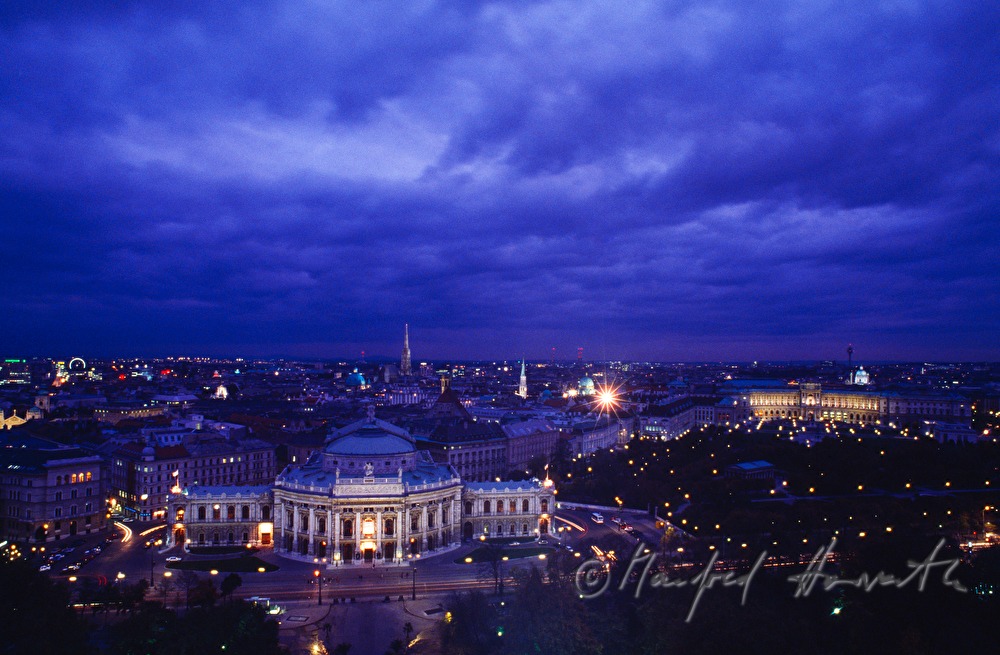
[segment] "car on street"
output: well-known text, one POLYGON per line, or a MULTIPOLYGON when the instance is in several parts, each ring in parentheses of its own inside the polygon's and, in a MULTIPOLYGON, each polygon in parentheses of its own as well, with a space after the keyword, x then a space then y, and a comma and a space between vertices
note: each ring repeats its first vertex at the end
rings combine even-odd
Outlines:
POLYGON ((168 562, 178 562, 182 560, 182 558, 178 556, 170 556, 166 558, 167 563, 168 562))
POLYGON ((44 564, 39 567, 39 571, 42 572, 51 570, 51 566, 47 564, 44 564))

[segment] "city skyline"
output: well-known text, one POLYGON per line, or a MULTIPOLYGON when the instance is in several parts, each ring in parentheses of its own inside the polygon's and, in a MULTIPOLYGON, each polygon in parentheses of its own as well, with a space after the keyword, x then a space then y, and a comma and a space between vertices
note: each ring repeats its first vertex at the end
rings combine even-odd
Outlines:
POLYGON ((1000 22, 999 8, 983 3, 842 8, 781 2, 761 9, 724 2, 671 4, 501 3, 454 8, 436 3, 379 9, 345 4, 294 9, 281 3, 163 6, 148 4, 4 7, 0 20, 6 74, 0 82, 0 219, 7 246, 1 277, 7 294, 0 341, 11 356, 53 353, 331 358, 371 353, 398 360, 404 324, 410 324, 413 361, 492 359, 571 360, 582 345, 587 360, 722 361, 843 359, 848 342, 858 345, 857 362, 1000 360, 996 216, 1000 189, 999 51, 991 26, 1000 22))

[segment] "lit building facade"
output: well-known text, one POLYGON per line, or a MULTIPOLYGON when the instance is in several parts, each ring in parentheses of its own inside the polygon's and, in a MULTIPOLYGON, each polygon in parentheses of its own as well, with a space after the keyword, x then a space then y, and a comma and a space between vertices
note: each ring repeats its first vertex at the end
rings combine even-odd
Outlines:
POLYGON ((0 449, 0 532, 6 540, 42 543, 100 531, 106 528, 107 502, 103 462, 99 456, 88 454, 76 448, 30 449, 0 449))
POLYGON ((801 420, 831 420, 859 423, 890 422, 915 423, 927 420, 937 420, 967 424, 971 422, 971 404, 967 399, 952 393, 843 390, 839 389, 825 390, 819 384, 806 383, 787 389, 747 389, 738 395, 740 409, 734 415, 734 421, 746 418, 793 418, 801 420))
POLYGON ((131 442, 114 448, 109 454, 111 473, 110 489, 116 513, 143 518, 163 518, 171 491, 202 486, 270 484, 275 478, 275 454, 273 445, 257 439, 238 440, 225 438, 215 433, 201 433, 189 430, 175 430, 150 436, 147 442, 131 442))
POLYGON ((552 486, 536 480, 519 481, 468 483, 463 494, 463 538, 468 539, 484 537, 522 537, 530 539, 549 533, 551 526, 551 515, 555 507, 555 499, 552 486))
POLYGON ((170 543, 189 543, 199 546, 239 545, 270 545, 273 538, 273 525, 271 495, 273 488, 269 485, 244 485, 246 486, 195 487, 182 494, 172 495, 168 510, 168 522, 172 525, 170 543))
MULTIPOLYGON (((323 448, 302 465, 286 468, 269 488, 257 487, 239 497, 239 487, 219 487, 190 490, 172 496, 168 512, 174 524, 172 539, 183 539, 191 545, 228 542, 231 533, 235 541, 273 547, 284 556, 311 561, 319 559, 331 566, 396 563, 444 551, 477 534, 497 535, 495 526, 487 529, 485 519, 493 520, 500 499, 508 509, 516 499, 515 511, 501 512, 501 517, 514 519, 517 534, 545 534, 551 531, 550 508, 554 507, 553 490, 538 481, 506 483, 503 489, 495 483, 464 483, 452 466, 435 462, 427 451, 418 451, 409 431, 376 418, 371 410, 368 417, 330 434, 323 448), (248 516, 243 524, 230 518, 248 516)), ((506 521, 500 532, 511 530, 506 521)))

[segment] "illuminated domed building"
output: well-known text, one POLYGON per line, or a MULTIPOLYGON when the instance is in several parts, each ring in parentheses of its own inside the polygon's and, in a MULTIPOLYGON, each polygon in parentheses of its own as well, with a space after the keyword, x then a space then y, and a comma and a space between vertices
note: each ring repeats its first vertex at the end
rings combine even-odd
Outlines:
POLYGON ((279 554, 311 561, 317 557, 334 565, 395 563, 440 552, 480 534, 529 537, 550 533, 554 496, 551 484, 537 481, 464 483, 451 465, 435 462, 427 451, 418 450, 409 431, 374 417, 373 407, 366 418, 330 433, 322 449, 301 466, 289 466, 278 476, 267 499, 254 488, 244 501, 268 507, 249 507, 243 515, 274 518, 247 532, 224 525, 219 511, 213 509, 241 492, 239 487, 203 489, 173 496, 169 512, 176 522, 183 521, 188 544, 214 543, 215 535, 244 534, 244 542, 265 545, 272 543, 279 554))
POLYGON ((349 389, 358 389, 363 390, 368 388, 367 382, 363 375, 359 372, 357 368, 354 368, 353 372, 346 377, 345 386, 349 389))
POLYGON ((578 395, 585 396, 593 395, 596 393, 594 381, 589 377, 585 376, 579 380, 578 389, 578 395))

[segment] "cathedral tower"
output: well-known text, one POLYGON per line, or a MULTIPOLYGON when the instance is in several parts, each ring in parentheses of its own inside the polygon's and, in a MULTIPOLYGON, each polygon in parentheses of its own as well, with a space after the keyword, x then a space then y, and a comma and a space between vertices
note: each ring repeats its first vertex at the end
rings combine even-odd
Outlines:
POLYGON ((408 335, 408 324, 405 324, 404 329, 404 343, 402 351, 400 367, 400 375, 405 377, 412 376, 411 357, 408 335))

